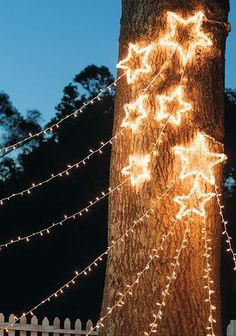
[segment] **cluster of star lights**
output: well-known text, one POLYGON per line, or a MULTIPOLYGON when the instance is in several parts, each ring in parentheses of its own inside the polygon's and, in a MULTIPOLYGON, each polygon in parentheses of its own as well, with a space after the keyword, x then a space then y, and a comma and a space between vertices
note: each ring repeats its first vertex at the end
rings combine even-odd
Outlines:
MULTIPOLYGON (((191 116, 194 106, 185 92, 185 84, 187 80, 183 75, 185 68, 193 62, 197 51, 205 56, 213 44, 210 36, 203 31, 203 21, 207 19, 202 11, 198 11, 193 16, 183 17, 173 12, 167 12, 166 32, 158 40, 146 45, 142 45, 130 43, 127 56, 117 64, 118 68, 124 70, 117 80, 104 89, 94 98, 72 114, 66 117, 50 128, 29 137, 14 145, 1 149, 7 151, 16 148, 30 139, 39 136, 47 131, 51 131, 67 118, 82 112, 85 107, 101 97, 102 93, 117 83, 121 78, 126 77, 128 85, 132 85, 143 80, 149 83, 143 91, 130 102, 124 103, 124 115, 119 132, 95 150, 91 150, 88 156, 59 173, 53 175, 47 180, 34 184, 29 188, 3 198, 0 203, 7 201, 13 197, 23 195, 57 177, 68 175, 70 170, 86 163, 95 153, 101 153, 105 146, 112 143, 126 129, 131 132, 132 136, 138 136, 143 129, 149 125, 150 119, 154 117, 154 121, 160 131, 151 151, 142 153, 130 153, 127 159, 128 163, 120 172, 125 178, 117 187, 109 188, 83 209, 71 215, 65 215, 64 219, 42 230, 9 241, 0 245, 3 248, 21 241, 29 241, 32 237, 47 234, 56 227, 61 227, 67 220, 76 218, 85 214, 95 204, 112 193, 119 190, 125 184, 130 182, 136 192, 152 180, 152 161, 158 160, 158 147, 163 141, 164 130, 168 125, 174 129, 183 124, 191 116), (156 94, 155 114, 150 113, 148 88, 153 87, 157 78, 164 78, 162 72, 170 63, 174 55, 179 61, 181 78, 178 85, 168 88, 164 94, 156 94), (151 54, 160 47, 167 51, 167 59, 160 69, 157 75, 150 79, 150 75, 155 72, 151 64, 151 54)), ((99 319, 96 325, 87 332, 86 336, 91 335, 94 330, 104 327, 103 321, 116 309, 123 306, 127 296, 132 295, 133 291, 138 285, 140 278, 144 276, 156 259, 160 258, 166 241, 171 238, 177 225, 181 220, 185 225, 185 230, 181 241, 171 264, 171 272, 167 278, 167 282, 162 291, 162 296, 156 301, 157 311, 153 312, 153 321, 149 324, 150 329, 142 332, 147 336, 157 332, 157 328, 162 318, 172 284, 176 278, 181 259, 181 255, 191 237, 191 225, 196 215, 202 222, 202 233, 201 237, 204 248, 203 256, 205 263, 203 274, 205 281, 204 289, 206 293, 205 301, 209 308, 206 330, 207 336, 216 336, 214 331, 215 313, 213 282, 211 272, 211 241, 207 228, 207 205, 215 196, 218 205, 228 246, 227 250, 232 254, 236 271, 236 257, 231 244, 231 238, 227 231, 227 222, 223 216, 222 207, 215 178, 215 167, 227 159, 223 153, 213 152, 209 149, 211 144, 222 146, 219 142, 203 132, 196 131, 196 133, 186 146, 179 145, 172 148, 181 168, 177 178, 157 199, 152 201, 152 207, 145 211, 141 217, 133 221, 129 228, 101 254, 82 271, 77 271, 73 277, 59 288, 32 308, 26 311, 22 316, 31 315, 38 307, 63 294, 65 289, 74 284, 78 277, 85 276, 102 261, 117 244, 125 243, 126 238, 132 234, 137 226, 147 218, 155 213, 155 205, 168 195, 169 191, 173 189, 177 182, 181 182, 183 190, 187 190, 186 194, 176 195, 173 200, 178 209, 172 220, 173 222, 168 231, 162 235, 161 244, 148 257, 147 265, 137 273, 133 283, 126 285, 124 289, 119 292, 119 297, 112 307, 107 307, 107 313, 99 319), (190 190, 186 189, 188 185, 192 185, 190 190)), ((14 324, 12 323, 0 330, 7 330, 14 324)), ((15 324, 22 317, 15 317, 15 324)))
MULTIPOLYGON (((226 160, 226 154, 211 152, 209 148, 209 139, 204 133, 197 131, 194 137, 187 146, 175 146, 173 149, 177 159, 179 159, 181 167, 178 178, 180 181, 187 182, 192 186, 187 194, 174 196, 174 202, 178 204, 179 209, 175 217, 175 221, 189 221, 180 247, 177 252, 173 266, 173 272, 168 278, 168 282, 162 292, 163 298, 157 303, 158 311, 153 313, 154 320, 150 325, 150 330, 143 332, 147 335, 157 332, 157 323, 162 319, 162 315, 170 285, 175 278, 180 255, 187 242, 187 233, 190 232, 189 225, 196 215, 202 219, 202 238, 205 249, 204 255, 205 261, 204 278, 206 282, 204 288, 207 292, 205 300, 209 305, 209 315, 206 328, 207 336, 215 336, 214 327, 214 312, 215 308, 213 294, 210 262, 211 258, 211 248, 206 226, 207 212, 207 205, 216 195, 219 205, 223 224, 225 224, 218 195, 215 189, 209 192, 204 191, 210 189, 214 186, 216 187, 214 167, 226 160)), ((127 57, 118 63, 117 67, 126 70, 127 83, 132 86, 136 81, 147 80, 147 76, 153 71, 151 65, 151 53, 160 46, 175 55, 179 59, 180 73, 184 73, 185 68, 193 62, 196 51, 206 53, 213 44, 211 38, 201 29, 205 17, 203 12, 199 11, 192 16, 184 18, 173 12, 167 12, 167 31, 159 40, 146 46, 140 46, 130 43, 127 57)), ((168 88, 165 94, 156 94, 156 109, 154 115, 160 129, 164 122, 173 127, 178 127, 190 117, 194 107, 185 92, 186 79, 182 74, 179 85, 168 88)), ((137 190, 152 179, 151 161, 155 159, 158 145, 156 142, 154 151, 142 154, 131 153, 128 158, 128 165, 121 170, 122 175, 130 177, 131 185, 137 190)), ((140 133, 144 125, 146 126, 152 115, 148 109, 148 90, 145 89, 135 100, 124 105, 125 115, 120 127, 128 127, 134 136, 140 133)), ((98 323, 97 328, 102 327, 103 316, 98 323)), ((113 311, 113 307, 108 309, 108 313, 105 317, 113 311)), ((233 253, 235 262, 235 255, 230 244, 229 250, 233 253)), ((121 303, 124 305, 123 293, 121 303)), ((143 274, 144 270, 138 273, 143 274)), ((224 227, 226 232, 226 224, 224 227)))

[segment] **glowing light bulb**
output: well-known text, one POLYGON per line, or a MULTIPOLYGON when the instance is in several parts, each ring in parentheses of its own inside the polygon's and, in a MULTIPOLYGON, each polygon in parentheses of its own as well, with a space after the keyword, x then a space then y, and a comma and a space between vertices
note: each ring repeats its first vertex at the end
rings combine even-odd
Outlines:
POLYGON ((151 157, 152 156, 148 154, 143 156, 137 155, 130 155, 129 158, 129 165, 125 167, 121 171, 123 175, 130 176, 131 183, 132 185, 138 187, 140 186, 145 182, 151 179, 151 173, 149 167, 151 157))
POLYGON ((188 147, 180 146, 176 146, 174 149, 176 154, 179 155, 182 163, 182 169, 180 175, 180 180, 190 176, 199 176, 203 178, 207 182, 213 185, 215 182, 215 177, 213 171, 213 167, 227 159, 226 155, 222 153, 222 154, 210 152, 204 136, 203 134, 199 132, 196 137, 192 144, 188 147))
POLYGON ((117 64, 117 68, 123 69, 127 71, 126 73, 128 85, 134 82, 140 74, 144 73, 148 73, 151 71, 151 67, 148 62, 148 58, 151 51, 153 47, 153 45, 151 44, 143 48, 140 48, 136 45, 132 43, 129 44, 128 56, 117 64))
POLYGON ((202 23, 204 18, 204 14, 201 10, 194 15, 190 16, 187 20, 173 12, 167 12, 167 25, 168 23, 167 31, 168 31, 164 37, 160 39, 159 44, 162 46, 168 47, 173 50, 177 51, 180 57, 181 62, 185 65, 195 54, 196 48, 202 49, 213 45, 212 41, 202 30, 202 23))
POLYGON ((131 128, 133 133, 135 133, 137 129, 140 125, 142 121, 142 120, 146 118, 148 114, 145 108, 144 107, 144 100, 149 96, 145 95, 141 95, 135 102, 127 104, 124 105, 125 113, 125 117, 122 122, 121 127, 129 127, 131 128))
POLYGON ((178 86, 172 93, 171 95, 157 95, 157 99, 159 104, 159 108, 155 116, 156 121, 161 121, 167 119, 168 119, 168 122, 175 125, 179 125, 181 123, 182 115, 182 114, 187 112, 191 110, 192 109, 192 105, 183 100, 183 90, 182 86, 178 86))

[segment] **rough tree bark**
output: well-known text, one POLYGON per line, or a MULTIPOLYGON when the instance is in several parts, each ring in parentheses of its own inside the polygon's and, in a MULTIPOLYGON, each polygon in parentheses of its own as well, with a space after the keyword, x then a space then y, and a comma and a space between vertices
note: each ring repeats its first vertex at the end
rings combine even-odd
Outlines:
MULTIPOLYGON (((203 27, 213 41, 213 47, 207 52, 198 52, 194 60, 184 69, 187 80, 185 91, 189 100, 195 107, 190 116, 177 129, 169 125, 158 157, 152 160, 152 178, 138 192, 128 183, 123 186, 119 192, 115 192, 109 199, 109 229, 108 236, 109 242, 116 239, 130 227, 134 220, 139 218, 143 212, 152 206, 152 201, 166 189, 166 185, 179 174, 180 165, 175 159, 171 147, 177 144, 189 144, 197 130, 203 131, 222 142, 223 137, 224 52, 227 29, 216 22, 204 22, 203 27)), ((203 301, 206 297, 205 284, 203 277, 204 262, 203 255, 203 244, 201 238, 201 220, 196 215, 191 226, 191 235, 187 248, 181 257, 181 263, 176 280, 172 285, 163 314, 163 318, 157 325, 157 336, 206 336, 206 326, 209 313, 209 305, 203 301)), ((133 233, 111 251, 108 257, 103 305, 101 316, 107 312, 107 307, 113 305, 119 297, 118 293, 124 291, 127 285, 133 282, 137 273, 144 268, 153 249, 160 245, 161 234, 166 233, 179 207, 173 201, 174 196, 188 193, 192 182, 178 184, 155 209, 155 214, 138 226, 133 233)), ((193 14, 195 10, 203 10, 208 19, 226 22, 230 3, 226 0, 168 0, 123 0, 121 24, 119 59, 126 57, 129 42, 139 43, 142 47, 157 39, 165 30, 167 10, 177 11, 180 15, 186 17, 193 14)), ((116 308, 110 316, 104 321, 105 327, 100 333, 107 336, 138 336, 149 330, 149 324, 153 319, 152 314, 158 310, 156 304, 166 283, 166 278, 171 272, 170 265, 182 238, 185 224, 181 222, 175 231, 173 236, 166 244, 160 260, 156 261, 134 289, 133 294, 126 299, 124 306, 116 308)), ((150 116, 150 121, 134 136, 129 130, 125 130, 123 136, 118 138, 113 146, 111 164, 110 185, 115 186, 125 179, 121 174, 121 169, 128 165, 129 154, 144 154, 150 152, 160 129, 150 116)), ((217 308, 215 315, 217 322, 215 326, 215 335, 221 336, 220 272, 220 255, 221 225, 217 203, 213 200, 207 206, 207 226, 212 242, 213 249, 211 261, 213 271, 215 296, 214 301, 217 308)), ((124 115, 123 105, 137 98, 150 80, 150 76, 144 76, 143 80, 129 86, 124 76, 117 85, 114 127, 114 134, 118 132, 124 115)), ((178 57, 173 57, 163 80, 158 80, 149 92, 150 115, 155 112, 154 96, 160 94, 180 80, 178 57)), ((151 59, 152 68, 157 72, 167 56, 161 49, 157 48, 151 59)), ((217 167, 215 171, 217 183, 221 185, 221 168, 217 167)), ((222 148, 210 141, 211 151, 220 152, 222 148)), ((207 191, 213 190, 205 186, 207 191)))

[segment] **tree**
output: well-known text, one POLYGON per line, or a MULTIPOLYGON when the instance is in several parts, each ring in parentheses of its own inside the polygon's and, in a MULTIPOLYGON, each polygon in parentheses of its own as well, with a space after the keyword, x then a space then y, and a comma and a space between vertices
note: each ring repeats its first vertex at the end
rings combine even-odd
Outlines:
MULTIPOLYGON (((168 122, 162 139, 163 143, 158 146, 158 156, 153 156, 150 165, 150 180, 143 184, 138 190, 129 183, 123 185, 120 191, 111 195, 109 201, 109 221, 108 238, 110 244, 130 228, 134 220, 138 219, 167 188, 168 184, 179 179, 181 164, 173 153, 173 146, 180 145, 190 146, 198 130, 220 142, 223 138, 224 74, 224 60, 225 40, 228 29, 226 22, 229 8, 229 2, 216 0, 187 1, 123 0, 123 7, 121 25, 119 59, 126 60, 119 65, 124 67, 129 50, 132 59, 136 53, 137 61, 129 62, 129 67, 143 68, 136 77, 134 71, 121 78, 118 84, 115 107, 114 134, 118 133, 124 120, 124 105, 135 101, 143 91, 147 94, 148 121, 133 134, 130 129, 124 129, 124 135, 118 138, 113 147, 111 166, 110 186, 114 187, 124 180, 122 169, 127 166, 131 154, 143 155, 152 152, 153 144, 158 138, 163 126, 152 121, 156 108, 156 95, 166 95, 182 82, 188 101, 194 108, 177 128, 168 122), (167 36, 167 11, 172 11, 184 18, 197 15, 202 11, 207 19, 202 22, 201 31, 206 32, 203 45, 195 49, 192 60, 187 59, 190 55, 173 48, 173 44, 151 47, 150 55, 145 54, 151 43, 167 36), (128 48, 128 42, 135 44, 139 50, 128 48), (143 61, 141 65, 139 55, 148 58, 148 64, 143 61), (161 69, 162 76, 153 81, 161 69), (184 69, 184 74, 179 69, 184 69)), ((156 325, 152 326, 157 335, 174 336, 184 336, 221 335, 220 262, 221 224, 217 202, 212 200, 207 203, 207 216, 205 225, 200 216, 193 215, 186 249, 180 254, 180 266, 176 272, 176 280, 171 282, 169 293, 162 308, 163 315, 161 320, 157 319, 156 325), (207 259, 204 255, 211 246, 212 251, 207 259), (211 272, 206 264, 207 260, 211 266, 211 272), (210 241, 206 242, 208 236, 210 241)), ((107 266, 103 305, 101 316, 106 315, 110 308, 114 306, 130 284, 137 278, 137 273, 145 268, 151 255, 161 244, 163 235, 169 231, 179 208, 173 200, 177 195, 186 195, 192 187, 194 181, 192 177, 174 185, 165 199, 154 207, 154 213, 141 224, 109 253, 107 266)), ((176 251, 180 247, 187 224, 182 219, 165 246, 160 258, 155 260, 139 281, 132 291, 132 296, 127 296, 103 321, 102 335, 111 336, 120 335, 131 336, 149 332, 153 317, 158 311, 157 301, 161 302, 175 261, 176 251)), ((186 49, 199 36, 199 26, 194 33, 180 27, 175 32, 179 45, 186 49)), ((210 151, 216 153, 222 152, 222 146, 208 138, 207 143, 210 151)), ((222 168, 218 165, 214 169, 217 185, 221 185, 222 168)), ((212 187, 204 182, 204 189, 206 193, 212 192, 212 187)), ((188 29, 193 29, 192 22, 188 29)), ((169 110, 174 111, 173 105, 169 110)))

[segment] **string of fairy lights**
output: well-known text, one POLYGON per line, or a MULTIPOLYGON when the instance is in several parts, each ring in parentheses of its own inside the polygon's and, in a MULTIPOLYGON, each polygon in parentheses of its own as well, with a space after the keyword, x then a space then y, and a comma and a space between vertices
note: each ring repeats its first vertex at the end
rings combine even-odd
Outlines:
POLYGON ((29 132, 29 135, 23 139, 13 144, 0 148, 0 152, 4 152, 6 153, 11 150, 14 150, 23 145, 29 141, 35 138, 37 138, 44 134, 50 133, 54 131, 65 121, 73 117, 76 118, 86 110, 86 107, 95 103, 96 102, 101 100, 104 93, 108 91, 111 91, 112 87, 116 86, 118 81, 124 76, 125 76, 125 72, 110 84, 105 87, 106 88, 101 88, 98 94, 92 98, 87 101, 85 101, 81 107, 69 114, 59 119, 54 123, 40 131, 33 134, 29 132))
MULTIPOLYGON (((108 246, 106 250, 97 257, 87 266, 83 270, 79 271, 75 271, 75 275, 68 281, 51 294, 36 305, 22 314, 20 317, 15 316, 15 322, 13 323, 19 322, 21 318, 29 315, 33 316, 33 312, 40 307, 53 299, 57 298, 63 294, 65 290, 75 284, 77 279, 82 276, 86 276, 103 261, 103 258, 107 256, 110 251, 117 245, 124 242, 126 238, 134 232, 138 225, 143 223, 145 219, 150 217, 151 215, 155 213, 155 208, 158 203, 164 198, 168 196, 168 194, 173 187, 175 183, 173 180, 172 182, 162 194, 152 201, 152 206, 141 215, 138 219, 134 220, 132 225, 119 237, 108 246)), ((10 323, 0 330, 0 332, 4 330, 8 331, 8 328, 14 325, 10 323)), ((164 235, 163 238, 164 240, 164 235)))
POLYGON ((161 256, 161 251, 163 251, 163 248, 168 238, 172 235, 175 228, 178 222, 178 219, 175 219, 170 227, 170 228, 167 233, 162 235, 161 242, 161 243, 158 248, 154 249, 153 248, 152 254, 149 254, 148 261, 143 269, 137 272, 136 275, 135 280, 130 284, 126 284, 124 292, 119 292, 119 298, 114 304, 112 307, 107 307, 107 313, 101 317, 95 326, 91 328, 89 332, 85 335, 87 336, 91 334, 94 330, 105 327, 103 323, 106 318, 117 308, 121 307, 125 304, 125 300, 128 296, 133 294, 133 288, 138 285, 141 278, 150 268, 151 264, 156 260, 154 259, 159 259, 161 256))
POLYGON ((204 269, 204 278, 206 282, 205 288, 207 292, 207 297, 205 300, 209 305, 209 311, 208 324, 206 328, 207 332, 207 336, 216 336, 215 332, 214 331, 214 324, 216 324, 216 321, 214 317, 214 313, 216 309, 216 307, 213 303, 213 298, 214 290, 211 288, 214 283, 213 279, 211 275, 212 271, 210 263, 210 260, 212 248, 210 245, 211 241, 207 234, 207 230, 205 220, 203 220, 202 234, 202 238, 204 245, 204 255, 203 255, 205 259, 206 265, 204 269))
MULTIPOLYGON (((173 55, 177 53, 180 63, 180 79, 179 84, 165 94, 156 95, 156 102, 157 106, 154 117, 159 129, 159 133, 151 150, 142 155, 135 153, 130 153, 128 157, 128 165, 122 168, 121 175, 126 177, 118 185, 103 192, 85 207, 71 215, 65 215, 64 219, 40 230, 23 237, 18 237, 0 245, 1 249, 21 241, 27 241, 36 236, 43 236, 50 233, 52 229, 63 226, 69 219, 75 219, 87 213, 91 207, 112 193, 119 190, 129 181, 133 188, 140 190, 145 183, 149 183, 152 179, 151 162, 158 152, 158 146, 162 143, 167 125, 178 128, 194 108, 192 102, 186 97, 185 86, 187 79, 184 75, 186 65, 192 61, 197 51, 205 52, 214 45, 209 35, 203 32, 202 27, 203 21, 207 19, 203 11, 199 11, 185 19, 174 12, 167 12, 167 31, 162 37, 148 45, 142 45, 130 43, 127 56, 117 64, 118 68, 125 71, 112 83, 100 91, 97 96, 86 102, 76 111, 60 119, 54 124, 35 134, 31 134, 26 138, 12 145, 0 149, 0 151, 7 152, 15 149, 34 138, 53 131, 68 118, 75 117, 84 111, 87 106, 102 98, 103 93, 112 88, 122 78, 126 76, 128 85, 132 85, 153 71, 150 63, 151 53, 158 47, 171 51, 158 72, 149 82, 136 99, 124 105, 125 115, 120 126, 121 130, 110 139, 103 143, 95 150, 91 149, 88 155, 83 159, 45 180, 34 184, 30 187, 2 198, 0 202, 2 204, 14 197, 30 194, 32 190, 45 184, 58 177, 68 175, 71 170, 87 163, 94 154, 101 154, 103 149, 124 133, 124 129, 130 129, 133 135, 137 133, 144 124, 148 125, 150 115, 147 104, 149 98, 148 89, 152 87, 157 78, 165 79, 163 72, 168 66, 173 55), (191 37, 188 47, 182 45, 182 39, 178 42, 176 37, 179 25, 185 29, 191 37)), ((147 264, 141 271, 137 272, 135 280, 120 291, 118 300, 111 306, 107 307, 107 312, 98 321, 96 325, 87 332, 86 336, 90 335, 94 331, 105 327, 104 321, 114 310, 124 306, 126 298, 133 294, 133 290, 138 287, 139 281, 153 265, 155 260, 160 258, 166 241, 172 235, 177 223, 184 223, 185 228, 181 242, 175 251, 174 260, 171 264, 171 272, 167 277, 167 281, 159 299, 156 304, 158 310, 152 313, 153 319, 149 326, 149 330, 144 330, 144 335, 148 336, 158 332, 157 328, 163 317, 164 308, 170 293, 170 288, 177 276, 181 256, 191 238, 192 229, 189 223, 194 222, 194 216, 200 217, 202 225, 201 236, 204 247, 203 257, 205 262, 204 273, 205 284, 203 289, 206 293, 205 301, 209 306, 209 314, 206 327, 207 336, 216 336, 215 329, 215 311, 213 281, 211 265, 212 255, 212 244, 211 237, 207 230, 207 205, 214 197, 219 207, 219 214, 221 218, 228 248, 233 258, 235 271, 236 269, 236 254, 233 250, 230 236, 227 230, 227 222, 224 218, 220 196, 216 182, 214 168, 226 160, 225 154, 209 151, 209 145, 214 144, 221 148, 222 144, 208 134, 197 130, 192 138, 186 146, 178 145, 173 147, 175 159, 179 161, 181 168, 176 181, 172 181, 170 186, 156 199, 151 202, 152 206, 147 210, 116 240, 111 242, 107 249, 81 271, 76 271, 74 276, 59 288, 32 308, 28 310, 19 317, 15 316, 15 323, 19 321, 22 316, 32 315, 36 309, 63 294, 65 290, 75 283, 80 276, 85 276, 93 270, 120 242, 125 243, 126 238, 133 233, 135 228, 147 218, 155 213, 156 205, 169 194, 177 182, 184 183, 191 178, 192 186, 187 194, 174 195, 173 202, 179 206, 179 210, 173 218, 169 229, 161 238, 161 244, 149 255, 147 264), (213 191, 205 192, 207 186, 208 191, 214 187, 213 191)), ((10 323, 0 331, 7 330, 14 325, 10 323)))
POLYGON ((163 291, 162 292, 162 298, 160 302, 156 302, 156 304, 158 308, 158 312, 153 314, 154 319, 153 320, 150 324, 150 330, 144 332, 144 335, 148 336, 152 334, 157 332, 156 328, 157 326, 157 321, 158 321, 162 320, 163 310, 166 305, 166 300, 169 295, 170 287, 173 281, 176 279, 177 275, 177 269, 180 265, 180 257, 182 253, 182 250, 186 248, 187 240, 188 242, 187 235, 190 232, 189 227, 189 222, 186 222, 186 228, 184 232, 184 234, 180 247, 176 250, 176 254, 174 258, 174 260, 171 264, 172 268, 172 272, 171 273, 167 278, 167 283, 163 291))
POLYGON ((215 192, 218 205, 219 209, 219 212, 223 226, 223 230, 222 235, 225 236, 225 240, 227 245, 227 247, 226 251, 231 253, 232 258, 234 263, 234 271, 236 271, 236 254, 233 249, 231 241, 232 241, 232 238, 229 233, 227 228, 228 222, 229 221, 225 220, 222 209, 225 207, 221 204, 221 200, 220 199, 221 195, 218 191, 218 187, 219 186, 215 185, 215 192))
POLYGON ((125 183, 131 179, 127 178, 116 186, 112 188, 110 187, 97 196, 94 200, 89 201, 89 204, 74 213, 70 215, 65 214, 63 219, 55 223, 50 224, 49 226, 40 230, 33 232, 28 235, 24 236, 19 236, 15 239, 11 239, 8 241, 4 243, 0 244, 0 249, 5 248, 6 248, 12 245, 23 241, 30 242, 30 241, 33 237, 40 236, 42 237, 51 233, 52 230, 61 227, 70 220, 80 218, 84 215, 89 212, 90 208, 92 207, 105 198, 116 191, 120 191, 120 190, 125 183))
POLYGON ((82 165, 86 165, 93 155, 98 154, 102 154, 104 149, 107 145, 112 144, 114 140, 118 138, 122 133, 123 135, 123 131, 120 131, 110 139, 109 140, 105 142, 101 142, 100 146, 96 149, 95 150, 91 149, 89 150, 89 154, 79 161, 73 164, 68 164, 66 169, 62 171, 56 173, 52 173, 50 177, 37 183, 32 183, 32 185, 28 188, 22 190, 18 192, 15 192, 10 195, 7 196, 0 199, 0 204, 2 205, 7 201, 8 201, 13 198, 19 196, 23 196, 26 194, 30 195, 33 189, 40 187, 50 182, 56 178, 60 177, 67 176, 69 175, 71 170, 75 168, 79 168, 82 165))

